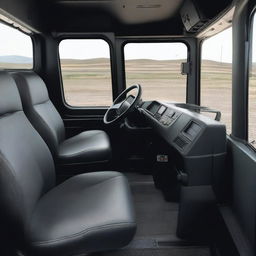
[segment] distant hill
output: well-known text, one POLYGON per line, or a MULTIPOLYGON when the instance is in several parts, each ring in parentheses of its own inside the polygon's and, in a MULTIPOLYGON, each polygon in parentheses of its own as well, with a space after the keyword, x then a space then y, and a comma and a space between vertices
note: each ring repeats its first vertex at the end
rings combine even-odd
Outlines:
POLYGON ((105 63, 109 63, 110 60, 107 58, 94 58, 92 59, 61 59, 61 62, 64 64, 92 64, 105 63))
MULTIPOLYGON (((92 64, 105 63, 109 63, 109 59, 107 58, 95 58, 93 59, 63 59, 60 61, 64 64, 92 64)), ((169 62, 172 63, 181 62, 185 62, 185 60, 161 60, 143 59, 136 59, 134 60, 128 60, 125 62, 129 63, 144 64, 142 63, 151 64, 156 64, 169 62)))
POLYGON ((28 64, 32 63, 32 58, 23 56, 13 55, 9 55, 5 56, 0 56, 0 63, 7 63, 24 64, 28 64))
MULTIPOLYGON (((186 62, 186 60, 185 59, 171 60, 162 60, 144 59, 134 59, 130 60, 126 60, 126 63, 131 64, 149 64, 147 65, 154 64, 165 63, 173 64, 177 63, 186 62)), ((94 59, 63 59, 60 61, 64 64, 92 64, 105 63, 109 63, 109 59, 107 58, 96 58, 94 59)), ((220 62, 208 60, 203 60, 204 64, 212 66, 217 66, 221 63, 220 62)), ((229 66, 232 64, 223 62, 222 64, 225 65, 229 66)))
MULTIPOLYGON (((107 58, 96 58, 92 59, 62 59, 61 61, 62 63, 67 65, 78 64, 100 64, 98 63, 105 64, 109 64, 109 59, 107 58)), ((23 56, 15 55, 8 55, 4 56, 0 56, 0 63, 7 63, 24 64, 28 64, 32 63, 32 58, 23 56)), ((147 65, 153 64, 166 63, 173 64, 187 61, 183 59, 175 60, 161 60, 143 59, 139 59, 137 60, 126 60, 127 64, 137 64, 135 65, 142 64, 149 64, 147 65)), ((219 66, 220 64, 226 66, 231 66, 231 63, 221 63, 216 61, 208 60, 203 60, 204 65, 215 66, 219 66)), ((256 64, 256 63, 253 63, 253 68, 255 68, 256 64)))
POLYGON ((211 60, 202 60, 202 63, 205 65, 213 66, 217 66, 222 65, 231 67, 232 65, 232 63, 222 62, 215 61, 211 60))

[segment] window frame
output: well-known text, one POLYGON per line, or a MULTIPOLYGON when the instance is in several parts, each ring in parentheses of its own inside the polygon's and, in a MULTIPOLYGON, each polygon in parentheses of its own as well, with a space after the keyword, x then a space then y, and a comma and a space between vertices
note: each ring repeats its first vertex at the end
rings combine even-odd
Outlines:
POLYGON ((27 36, 31 39, 32 51, 32 67, 30 68, 25 69, 25 68, 18 69, 12 68, 3 68, 3 70, 10 71, 33 71, 35 67, 35 42, 32 31, 31 33, 26 33, 26 32, 22 30, 17 27, 13 26, 13 25, 6 22, 2 20, 0 20, 0 24, 6 25, 12 29, 16 30, 23 34, 27 36))
POLYGON ((91 34, 87 35, 83 34, 74 34, 70 35, 60 35, 57 40, 57 46, 58 50, 57 51, 59 76, 60 82, 60 88, 62 97, 62 101, 65 107, 66 108, 70 110, 87 110, 91 109, 98 110, 105 110, 109 108, 111 106, 73 106, 67 103, 66 98, 65 100, 64 86, 62 72, 61 68, 60 49, 60 43, 65 40, 83 40, 81 39, 88 40, 97 40, 97 39, 105 41, 108 45, 109 47, 110 61, 110 65, 111 71, 110 69, 111 77, 111 85, 112 99, 114 102, 114 96, 115 88, 114 90, 115 83, 114 52, 113 45, 110 39, 107 35, 99 34, 91 34))
MULTIPOLYGON (((204 42, 221 33, 228 29, 232 28, 233 31, 233 25, 232 23, 230 27, 227 27, 221 31, 209 37, 203 38, 200 40, 199 45, 200 49, 200 53, 199 60, 200 58, 199 73, 199 91, 198 95, 199 99, 199 106, 201 106, 202 90, 202 75, 201 77, 202 71, 202 60, 203 62, 202 56, 203 46, 204 42)), ((226 133, 228 137, 232 135, 232 121, 233 117, 232 108, 233 101, 232 97, 233 91, 233 76, 232 76, 231 77, 231 114, 231 126, 230 133, 226 133)), ((231 67, 231 71, 233 72, 233 61, 232 59, 231 67)), ((233 44, 233 37, 232 35, 232 39, 231 43, 233 44)), ((226 126, 225 122, 224 125, 226 126)), ((232 52, 233 54, 233 49, 232 52)), ((232 74, 231 72, 231 76, 232 74)))
MULTIPOLYGON (((126 79, 125 57, 125 53, 124 50, 126 45, 130 43, 182 43, 186 46, 187 50, 187 62, 190 63, 191 61, 190 50, 190 46, 188 42, 184 39, 168 38, 131 38, 133 39, 126 38, 121 45, 122 56, 123 66, 123 79, 124 89, 126 89, 127 88, 126 79)), ((191 71, 188 75, 187 73, 186 83, 185 86, 186 90, 185 97, 185 103, 188 103, 188 95, 189 85, 188 87, 189 81, 189 76, 191 75, 191 71)))
MULTIPOLYGON (((254 37, 253 32, 254 19, 256 23, 256 6, 255 6, 249 16, 249 21, 248 25, 249 27, 248 31, 249 35, 249 47, 248 64, 247 77, 248 75, 246 90, 247 88, 247 110, 246 108, 247 114, 247 137, 245 143, 247 146, 255 152, 256 152, 256 146, 253 146, 251 142, 250 144, 249 137, 249 132, 250 128, 249 123, 250 125, 249 112, 250 112, 249 105, 249 98, 250 80, 250 74, 252 62, 253 48, 253 41, 254 37)), ((255 36, 255 41, 256 39, 256 34, 255 36)), ((255 48, 254 50, 256 50, 255 48)), ((256 112, 256 109, 255 110, 256 112)), ((255 139, 256 141, 256 138, 255 139)))

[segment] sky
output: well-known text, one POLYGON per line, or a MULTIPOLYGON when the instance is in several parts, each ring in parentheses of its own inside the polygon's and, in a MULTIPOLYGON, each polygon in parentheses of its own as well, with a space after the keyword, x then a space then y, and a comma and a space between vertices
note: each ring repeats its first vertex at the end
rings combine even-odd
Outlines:
POLYGON ((124 50, 125 55, 125 59, 129 60, 132 59, 145 59, 164 60, 183 59, 187 59, 187 46, 183 43, 130 43, 125 45, 124 50))
POLYGON ((33 50, 32 49, 32 43, 30 37, 24 34, 19 31, 1 23, 0 24, 0 56, 13 55, 19 55, 27 57, 32 57, 33 50))
POLYGON ((205 40, 203 43, 202 48, 202 59, 207 60, 215 60, 213 61, 232 63, 232 28, 229 28, 214 36, 205 40))
MULTIPOLYGON (((159 60, 182 59, 187 57, 187 47, 182 43, 130 43, 125 46, 124 50, 126 59, 154 59, 159 60)), ((75 40, 63 40, 60 44, 60 54, 61 58, 85 59, 96 58, 109 58, 109 46, 105 41, 98 39, 87 39, 85 40, 77 39, 75 40)), ((19 55, 28 57, 32 57, 32 44, 29 37, 14 29, 0 23, 0 56, 11 55, 19 55)), ((230 28, 207 40, 203 43, 202 54, 203 59, 232 63, 232 29, 230 28)), ((253 28, 256 36, 256 24, 253 28)), ((254 48, 256 49, 256 40, 254 40, 254 48)), ((255 51, 254 60, 256 60, 256 50, 255 51)))

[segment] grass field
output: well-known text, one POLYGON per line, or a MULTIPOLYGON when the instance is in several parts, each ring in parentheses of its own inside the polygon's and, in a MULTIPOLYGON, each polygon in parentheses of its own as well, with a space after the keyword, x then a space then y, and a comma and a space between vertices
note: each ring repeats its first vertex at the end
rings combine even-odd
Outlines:
MULTIPOLYGON (((63 79, 66 102, 71 105, 76 106, 109 106, 112 102, 112 94, 110 64, 108 59, 75 60, 66 59, 61 61, 63 79)), ((144 60, 130 60, 126 61, 126 80, 127 86, 137 83, 141 84, 143 89, 143 100, 159 100, 173 102, 185 102, 186 96, 186 76, 180 75, 180 66, 183 60, 171 61, 144 60)), ((222 120, 227 126, 228 134, 231 130, 231 78, 231 64, 208 61, 203 61, 201 77, 201 105, 207 106, 222 111, 222 120)), ((250 80, 250 102, 249 106, 250 110, 249 122, 250 128, 250 140, 256 139, 256 66, 255 64, 250 80)))

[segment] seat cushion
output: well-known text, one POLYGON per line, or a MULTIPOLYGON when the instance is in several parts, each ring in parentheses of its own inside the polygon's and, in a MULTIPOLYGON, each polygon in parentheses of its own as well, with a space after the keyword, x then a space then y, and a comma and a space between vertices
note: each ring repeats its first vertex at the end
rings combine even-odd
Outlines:
POLYGON ((108 135, 104 131, 96 130, 89 131, 83 132, 77 135, 66 140, 60 144, 58 154, 58 160, 62 163, 91 163, 96 162, 109 161, 111 157, 111 150, 110 141, 108 135))
POLYGON ((122 174, 115 172, 98 172, 79 175, 68 180, 55 188, 42 197, 37 206, 32 217, 27 233, 27 238, 30 245, 32 244, 32 255, 71 255, 75 252, 76 254, 80 253, 102 251, 122 247, 129 243, 135 232, 136 228, 134 211, 129 186, 127 180, 122 174))

